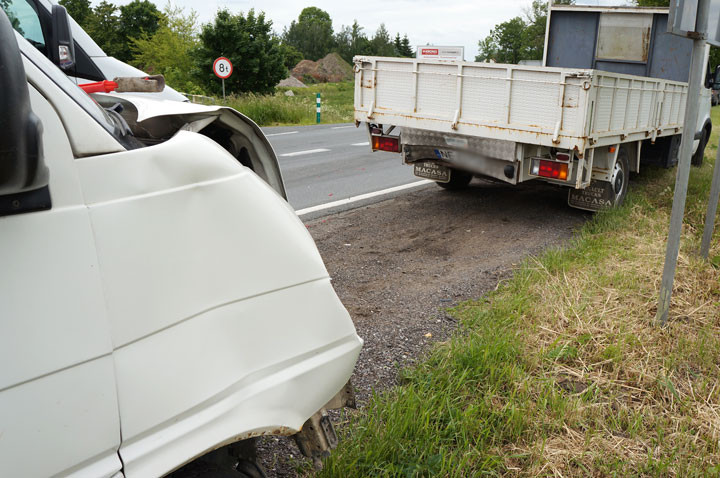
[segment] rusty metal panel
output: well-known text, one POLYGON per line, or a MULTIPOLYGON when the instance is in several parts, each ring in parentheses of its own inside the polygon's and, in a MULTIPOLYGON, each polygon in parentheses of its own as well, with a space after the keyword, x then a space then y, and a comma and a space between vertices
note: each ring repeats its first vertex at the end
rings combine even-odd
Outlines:
POLYGON ((640 62, 644 63, 648 61, 650 49, 651 30, 653 21, 653 14, 625 13, 601 13, 599 21, 596 60, 616 60, 640 62))

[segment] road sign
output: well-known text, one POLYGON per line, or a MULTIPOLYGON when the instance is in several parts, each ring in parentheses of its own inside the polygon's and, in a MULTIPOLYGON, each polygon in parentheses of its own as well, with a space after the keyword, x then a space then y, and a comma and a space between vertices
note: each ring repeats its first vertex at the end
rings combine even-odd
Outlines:
POLYGON ((674 280, 678 258, 687 193, 695 128, 698 114, 701 88, 703 87, 703 72, 705 61, 706 39, 715 35, 708 35, 708 23, 710 7, 719 0, 688 0, 687 4, 682 0, 673 0, 670 5, 669 32, 681 36, 688 36, 693 39, 693 47, 687 94, 687 102, 685 110, 678 168, 675 185, 665 259, 656 316, 657 323, 664 326, 668 319, 674 280))
POLYGON ((421 59, 428 59, 451 60, 464 61, 464 47, 460 46, 455 47, 453 46, 429 46, 417 46, 416 54, 416 58, 421 59))
POLYGON ((216 76, 222 79, 225 79, 231 76, 233 69, 232 62, 231 64, 230 60, 224 57, 219 57, 214 61, 213 66, 213 71, 216 76))
POLYGON ((720 0, 709 0, 709 10, 707 20, 707 26, 698 32, 697 24, 697 19, 699 0, 671 0, 670 5, 668 28, 668 32, 681 36, 696 38, 698 34, 702 35, 707 42, 720 47, 720 0))

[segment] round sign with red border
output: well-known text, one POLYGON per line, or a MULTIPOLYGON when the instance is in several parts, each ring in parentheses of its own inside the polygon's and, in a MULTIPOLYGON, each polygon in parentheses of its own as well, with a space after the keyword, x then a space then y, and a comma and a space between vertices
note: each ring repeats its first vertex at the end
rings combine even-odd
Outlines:
POLYGON ((224 57, 220 57, 215 60, 212 68, 215 75, 221 79, 225 79, 231 76, 233 69, 232 62, 231 64, 230 60, 224 57))

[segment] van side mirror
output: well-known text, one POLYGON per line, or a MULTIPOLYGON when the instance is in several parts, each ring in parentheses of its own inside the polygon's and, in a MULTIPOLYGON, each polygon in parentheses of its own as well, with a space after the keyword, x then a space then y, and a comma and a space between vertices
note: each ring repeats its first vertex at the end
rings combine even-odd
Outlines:
POLYGON ((64 6, 54 4, 52 7, 52 29, 50 37, 49 54, 52 61, 64 71, 74 65, 75 59, 74 44, 70 24, 69 17, 64 6))
POLYGON ((50 205, 48 186, 49 182, 49 171, 44 162, 42 144, 42 125, 39 119, 31 110, 27 81, 15 33, 5 12, 0 9, 0 84, 3 90, 0 94, 0 168, 0 216, 33 210, 48 209, 50 205))

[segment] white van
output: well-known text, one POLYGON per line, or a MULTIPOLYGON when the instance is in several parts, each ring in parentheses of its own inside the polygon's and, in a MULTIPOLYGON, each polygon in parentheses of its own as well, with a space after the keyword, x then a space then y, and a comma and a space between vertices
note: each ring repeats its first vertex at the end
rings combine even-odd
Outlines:
MULTIPOLYGON (((73 41, 69 46, 74 50, 74 61, 63 66, 63 71, 77 83, 86 83, 113 79, 117 77, 137 77, 148 76, 146 73, 106 54, 97 44, 64 10, 55 0, 1 0, 0 5, 16 22, 16 28, 22 36, 52 60, 58 58, 47 46, 65 34, 71 34, 73 41), (58 22, 59 16, 67 16, 70 27, 67 32, 63 31, 66 24, 64 20, 58 22)), ((152 97, 177 101, 189 101, 186 97, 175 90, 166 86, 163 91, 156 93, 140 93, 152 97)))
POLYGON ((268 434, 295 435, 303 451, 316 458, 326 453, 336 440, 325 410, 353 403, 349 380, 362 345, 349 316, 336 295, 313 240, 286 200, 275 154, 255 123, 231 109, 98 94, 101 103, 114 105, 106 110, 82 91, 32 45, 13 31, 5 13, 0 12, 0 236, 0 477, 90 476, 103 477, 158 477, 200 457, 207 470, 223 468, 235 476, 263 476, 253 462, 249 438, 268 434))

